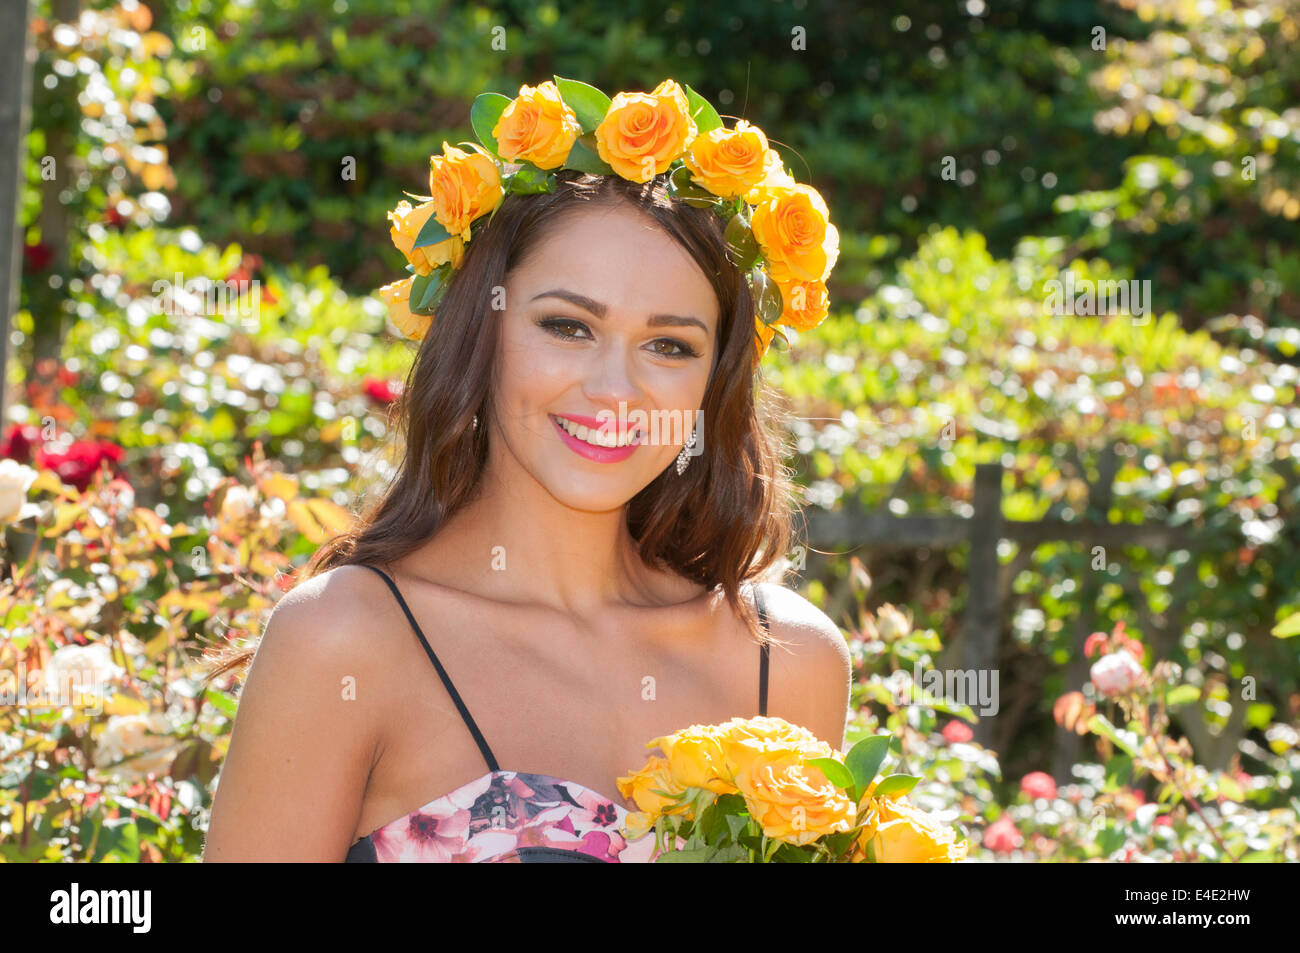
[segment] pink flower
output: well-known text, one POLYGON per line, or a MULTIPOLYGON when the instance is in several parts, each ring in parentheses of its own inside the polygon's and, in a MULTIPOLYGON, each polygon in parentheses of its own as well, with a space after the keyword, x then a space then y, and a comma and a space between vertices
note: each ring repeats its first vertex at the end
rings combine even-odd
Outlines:
POLYGON ((1096 650, 1100 647, 1104 650, 1108 640, 1107 634, 1102 632, 1094 632, 1088 638, 1085 643, 1084 650, 1085 657, 1091 658, 1096 650))
POLYGON ((1032 798, 1042 798, 1050 800, 1057 798, 1057 787, 1053 778, 1047 773, 1040 771, 1028 773, 1021 781, 1021 790, 1032 798))
POLYGON ((1023 845, 1023 837, 1009 816, 1004 815, 987 828, 984 835, 983 842, 985 846, 997 853, 1009 853, 1023 845))
POLYGON ((1141 681, 1144 671, 1136 658, 1125 648, 1102 657, 1091 667, 1090 678, 1097 691, 1104 696, 1111 697, 1132 691, 1141 681))
POLYGON ((973 736, 973 730, 963 722, 956 720, 950 720, 942 730, 942 737, 950 744, 971 742, 973 736))
POLYGON ((1170 816, 1166 815, 1162 815, 1155 818, 1153 822, 1153 827, 1163 826, 1172 827, 1172 820, 1170 816))

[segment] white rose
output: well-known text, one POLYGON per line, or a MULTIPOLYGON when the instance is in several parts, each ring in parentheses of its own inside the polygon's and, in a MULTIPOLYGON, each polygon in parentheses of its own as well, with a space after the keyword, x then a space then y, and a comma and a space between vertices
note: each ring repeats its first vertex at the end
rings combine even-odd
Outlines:
POLYGON ((164 714, 153 713, 110 717, 100 738, 94 757, 95 767, 104 768, 120 776, 142 779, 150 772, 159 773, 169 768, 176 754, 176 740, 166 734, 171 728, 170 720, 164 714), (127 757, 131 759, 119 764, 112 764, 127 757))
POLYGON ((1137 685, 1144 672, 1139 662, 1125 648, 1103 656, 1091 667, 1090 676, 1092 683, 1100 694, 1109 697, 1129 692, 1137 685))
POLYGON ((219 522, 223 524, 239 524, 249 519, 256 511, 256 501, 252 492, 241 485, 234 485, 229 488, 224 496, 219 515, 219 522))
POLYGON ((886 603, 876 611, 876 622, 875 627, 881 639, 886 642, 892 642, 905 637, 911 632, 911 622, 910 618, 891 604, 886 603))
POLYGON ((10 459, 5 459, 0 462, 0 525, 12 522, 20 518, 25 504, 27 491, 38 475, 36 470, 10 459))
POLYGON ((65 679, 69 681, 71 687, 83 690, 98 690, 108 682, 124 673, 123 669, 114 663, 110 649, 104 643, 93 643, 87 646, 65 645, 55 651, 46 667, 46 681, 52 688, 63 685, 65 679))

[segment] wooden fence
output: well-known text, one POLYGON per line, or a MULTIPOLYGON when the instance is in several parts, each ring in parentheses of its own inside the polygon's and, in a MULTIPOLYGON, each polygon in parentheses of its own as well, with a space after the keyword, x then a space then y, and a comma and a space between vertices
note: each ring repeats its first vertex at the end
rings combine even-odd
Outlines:
MULTIPOLYGON (((808 544, 811 549, 840 552, 844 546, 880 548, 948 548, 969 544, 968 593, 960 634, 962 669, 987 672, 998 668, 999 641, 1003 623, 1003 602, 1016 575, 1030 564, 1035 547, 1046 542, 1082 543, 1089 555, 1097 545, 1107 550, 1129 545, 1169 551, 1188 548, 1193 535, 1184 527, 1155 522, 1113 524, 1106 521, 1119 462, 1114 446, 1109 444, 1098 454, 1096 479, 1089 482, 1089 504, 1082 520, 1069 520, 1052 516, 1030 522, 1003 518, 1002 489, 1004 468, 1000 462, 976 465, 972 516, 898 516, 887 513, 833 513, 813 510, 807 514, 808 544), (1020 545, 1019 553, 1008 567, 999 567, 998 546, 1003 539, 1020 545)), ((1089 663, 1083 653, 1084 642, 1097 626, 1095 611, 1104 573, 1089 571, 1079 583, 1080 612, 1076 618, 1066 684, 1079 687, 1088 679, 1089 663)), ((1069 768, 1078 758, 1080 737, 1058 727, 1053 768, 1058 780, 1069 780, 1069 768)), ((976 741, 994 748, 996 717, 980 718, 974 728, 976 741)), ((1179 571, 1194 572, 1195 560, 1187 560, 1179 571)), ((1185 573, 1173 585, 1177 587, 1190 582, 1185 573)), ((1157 643, 1151 647, 1160 655, 1167 646, 1157 643)), ((1167 622, 1162 628, 1167 634, 1177 628, 1167 622)))

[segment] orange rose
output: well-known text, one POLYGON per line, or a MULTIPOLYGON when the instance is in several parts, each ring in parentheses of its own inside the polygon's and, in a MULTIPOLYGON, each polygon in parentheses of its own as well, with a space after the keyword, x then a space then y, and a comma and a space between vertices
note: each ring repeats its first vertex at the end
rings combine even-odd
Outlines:
POLYGON ((598 155, 621 177, 634 182, 643 183, 667 170, 668 166, 684 152, 696 136, 697 128, 689 113, 688 101, 682 88, 674 80, 664 80, 652 93, 622 92, 615 95, 605 116, 595 131, 598 155))
POLYGON ((764 753, 736 774, 736 783, 750 814, 759 824, 767 837, 798 845, 805 845, 824 835, 851 830, 856 822, 856 807, 853 800, 826 778, 820 769, 805 764, 803 755, 796 753, 764 753))
POLYGON ((413 208, 408 201, 402 200, 395 209, 387 214, 392 223, 390 235, 394 244, 404 255, 419 275, 427 275, 436 267, 450 261, 454 269, 459 267, 463 257, 464 243, 460 237, 454 236, 434 245, 416 248, 414 244, 422 228, 435 211, 434 202, 427 202, 413 208))
POLYGON ((783 324, 801 330, 811 330, 820 324, 828 315, 829 301, 826 286, 822 281, 777 280, 783 303, 783 311, 779 321, 783 324))
POLYGON ((955 831, 901 797, 876 798, 877 816, 875 822, 865 827, 858 839, 854 857, 863 856, 868 842, 873 843, 875 860, 881 863, 951 863, 965 859, 968 845, 964 842, 957 844, 955 831))
POLYGON ((757 184, 743 196, 746 203, 752 206, 760 205, 774 193, 790 189, 797 184, 785 169, 779 155, 769 148, 764 158, 764 175, 757 184))
POLYGON ((765 200, 753 209, 752 230, 769 265, 769 272, 776 281, 800 280, 807 281, 821 281, 828 276, 838 256, 838 231, 829 222, 827 206, 818 192, 810 186, 798 184, 770 192, 765 200))
POLYGON ((748 192, 763 180, 769 169, 767 160, 770 150, 764 133, 744 120, 738 120, 734 129, 717 128, 696 137, 683 160, 696 183, 710 192, 723 198, 732 199, 748 192))
POLYGON ((705 789, 716 794, 734 793, 736 789, 730 782, 727 765, 720 742, 711 726, 692 725, 669 736, 658 737, 647 743, 647 747, 657 746, 663 750, 673 777, 679 786, 705 789))
POLYGON ((409 308, 409 298, 414 276, 386 285, 379 289, 378 295, 387 305, 390 318, 402 334, 411 339, 422 340, 425 336, 434 319, 430 316, 414 314, 409 308))
POLYGON ((554 82, 547 81, 537 86, 521 86, 519 95, 505 108, 492 132, 498 143, 498 154, 507 161, 523 160, 545 170, 555 169, 563 164, 582 129, 573 110, 564 103, 554 82))
POLYGON ((480 151, 467 152, 443 142, 443 156, 431 156, 430 193, 435 216, 451 235, 468 241, 470 237, 470 224, 479 217, 493 210, 504 195, 497 166, 491 157, 480 151))
POLYGON ((656 792, 661 791, 675 795, 685 791, 685 786, 681 785, 674 776, 666 758, 655 756, 649 759, 643 768, 629 775, 616 780, 620 795, 635 802, 640 811, 649 816, 649 826, 653 826, 653 818, 666 814, 682 814, 688 818, 692 813, 688 804, 679 803, 672 798, 656 792))

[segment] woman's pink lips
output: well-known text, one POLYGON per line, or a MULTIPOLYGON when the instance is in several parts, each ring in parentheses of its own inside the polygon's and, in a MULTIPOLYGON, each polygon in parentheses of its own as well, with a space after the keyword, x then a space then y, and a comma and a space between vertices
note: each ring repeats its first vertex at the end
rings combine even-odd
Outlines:
POLYGON ((634 442, 619 448, 599 447, 578 439, 570 434, 552 417, 553 425, 564 442, 577 453, 596 462, 607 463, 619 462, 628 458, 638 447, 640 443, 634 442))

